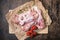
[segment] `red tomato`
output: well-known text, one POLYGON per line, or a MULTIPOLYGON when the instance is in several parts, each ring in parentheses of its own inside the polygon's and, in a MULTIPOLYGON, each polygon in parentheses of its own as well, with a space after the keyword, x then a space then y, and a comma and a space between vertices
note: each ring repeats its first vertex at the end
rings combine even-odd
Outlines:
POLYGON ((33 30, 36 30, 37 28, 34 24, 34 27, 33 25, 29 31, 28 30, 26 34, 28 35, 26 36, 30 36, 32 38, 34 35, 35 37, 37 33, 33 30))
POLYGON ((28 31, 27 33, 26 31, 26 35, 29 36, 32 34, 28 31))
POLYGON ((37 28, 35 25, 31 27, 31 30, 36 30, 37 28))
POLYGON ((33 34, 35 37, 37 33, 35 32, 33 32, 33 34))

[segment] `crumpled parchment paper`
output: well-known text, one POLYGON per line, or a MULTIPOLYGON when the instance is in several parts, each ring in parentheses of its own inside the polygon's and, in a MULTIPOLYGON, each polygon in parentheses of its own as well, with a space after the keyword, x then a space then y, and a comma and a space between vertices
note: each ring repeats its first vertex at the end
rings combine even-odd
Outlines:
POLYGON ((31 8, 34 3, 34 5, 38 5, 37 6, 41 11, 42 9, 42 15, 45 21, 45 23, 46 27, 42 30, 37 30, 36 32, 40 34, 47 34, 48 32, 48 27, 51 23, 52 21, 49 15, 48 14, 48 10, 44 8, 44 7, 40 1, 37 1, 33 2, 35 1, 32 1, 28 2, 15 8, 16 9, 8 10, 10 11, 6 14, 6 18, 9 24, 9 33, 11 34, 15 34, 19 40, 23 40, 29 36, 26 36, 25 32, 20 29, 20 26, 15 24, 11 22, 12 16, 13 16, 20 10, 24 9, 27 5, 28 8, 30 6, 31 8))

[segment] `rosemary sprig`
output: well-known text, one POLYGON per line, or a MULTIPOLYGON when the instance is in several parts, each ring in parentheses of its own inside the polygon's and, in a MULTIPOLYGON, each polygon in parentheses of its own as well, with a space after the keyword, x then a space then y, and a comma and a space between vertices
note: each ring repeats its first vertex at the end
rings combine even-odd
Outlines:
POLYGON ((20 14, 24 11, 20 10, 19 9, 18 14, 20 14))

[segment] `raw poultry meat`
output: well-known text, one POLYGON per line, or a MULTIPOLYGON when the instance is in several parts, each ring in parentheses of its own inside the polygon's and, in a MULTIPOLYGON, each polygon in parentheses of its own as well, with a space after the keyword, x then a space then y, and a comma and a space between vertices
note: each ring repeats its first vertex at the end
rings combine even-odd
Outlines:
POLYGON ((16 16, 15 15, 15 20, 14 21, 20 25, 23 27, 21 27, 23 31, 28 31, 31 27, 31 26, 35 25, 39 28, 37 29, 41 29, 45 27, 43 18, 41 14, 41 10, 40 10, 35 6, 34 6, 26 12, 20 14, 16 16))

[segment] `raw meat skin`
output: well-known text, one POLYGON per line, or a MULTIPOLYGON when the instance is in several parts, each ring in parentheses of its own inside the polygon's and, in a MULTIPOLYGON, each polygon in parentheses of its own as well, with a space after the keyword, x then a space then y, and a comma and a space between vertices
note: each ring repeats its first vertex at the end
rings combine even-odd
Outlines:
POLYGON ((33 7, 26 12, 27 13, 22 13, 18 15, 15 17, 14 18, 15 22, 20 24, 22 27, 21 27, 23 31, 27 31, 32 27, 30 26, 35 25, 39 28, 37 29, 43 29, 45 27, 44 22, 44 20, 41 14, 41 10, 40 10, 35 6, 33 6, 33 7))

